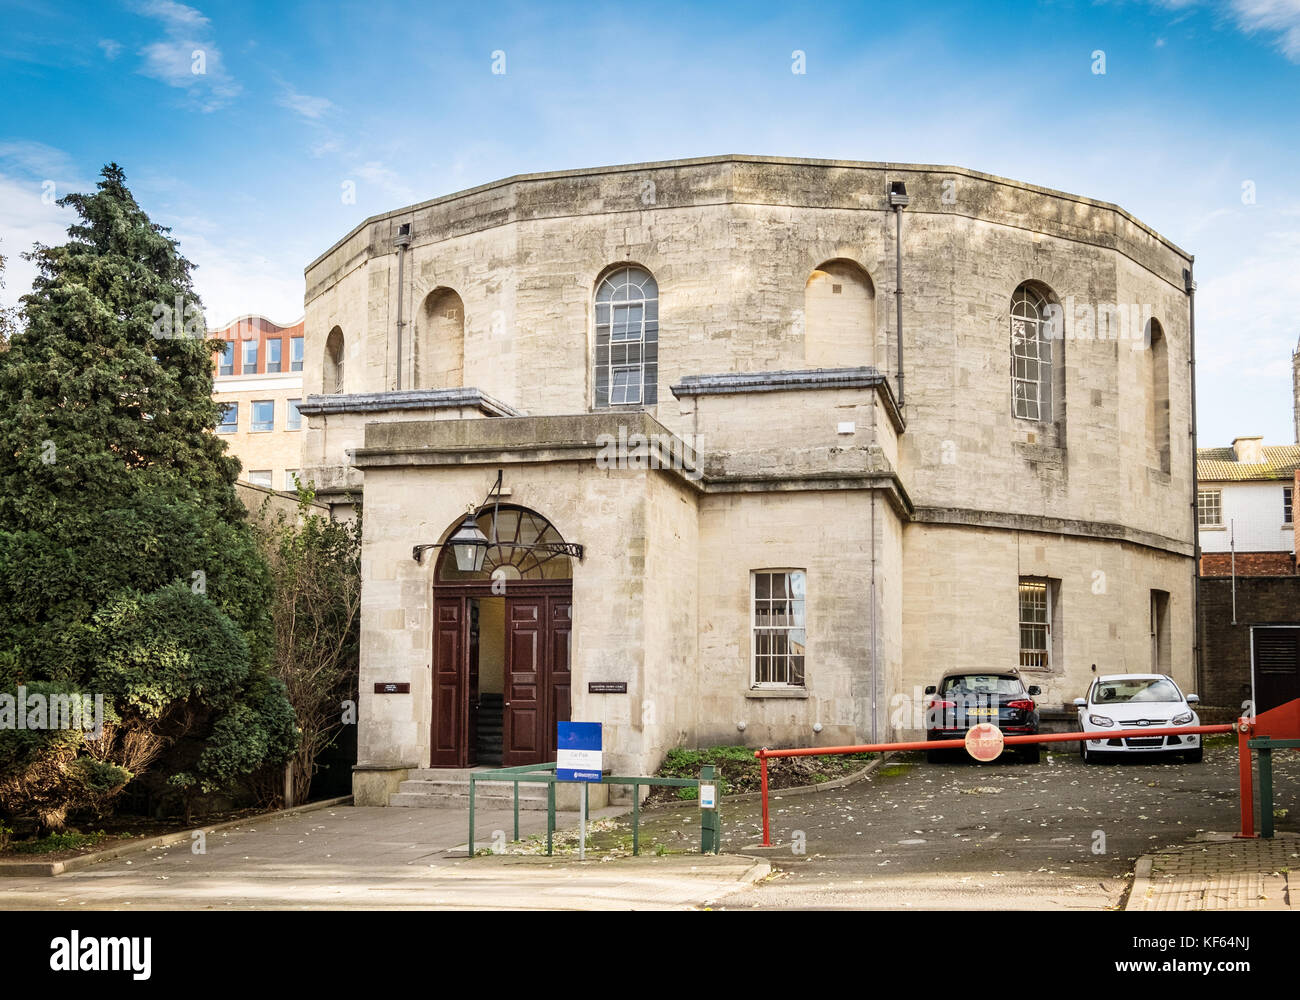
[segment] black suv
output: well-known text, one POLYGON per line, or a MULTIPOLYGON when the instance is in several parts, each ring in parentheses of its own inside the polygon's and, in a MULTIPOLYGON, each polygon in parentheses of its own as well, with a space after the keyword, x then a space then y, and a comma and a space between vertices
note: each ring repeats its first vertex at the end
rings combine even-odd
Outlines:
MULTIPOLYGON (((954 669, 944 673, 938 686, 926 686, 925 701, 927 741, 962 739, 971 727, 984 722, 994 723, 1006 735, 1036 735, 1039 731, 1039 713, 1032 697, 1041 694, 1039 686, 1025 687, 1017 670, 985 671, 954 669)), ((1026 744, 1015 748, 1018 758, 1027 763, 1037 763, 1040 758, 1040 744, 1026 744)), ((927 751, 927 758, 931 763, 941 759, 943 751, 927 751)))

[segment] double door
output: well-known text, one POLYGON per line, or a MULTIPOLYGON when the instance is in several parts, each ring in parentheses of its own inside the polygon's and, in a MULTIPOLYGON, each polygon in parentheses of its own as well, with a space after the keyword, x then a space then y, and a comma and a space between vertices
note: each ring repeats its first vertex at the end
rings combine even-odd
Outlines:
MULTIPOLYGON (((504 600, 502 764, 507 767, 555 760, 555 723, 571 719, 571 584, 534 590, 497 599, 504 600)), ((435 593, 434 607, 433 694, 431 767, 467 767, 476 764, 477 705, 479 698, 479 649, 487 644, 477 630, 480 616, 474 613, 473 601, 490 599, 490 592, 435 593)))

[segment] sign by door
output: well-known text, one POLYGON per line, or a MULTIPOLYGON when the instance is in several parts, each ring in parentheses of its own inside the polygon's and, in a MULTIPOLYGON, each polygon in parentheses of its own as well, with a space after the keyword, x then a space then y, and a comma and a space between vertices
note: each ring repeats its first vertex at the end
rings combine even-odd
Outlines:
POLYGON ((557 722, 556 779, 560 781, 579 782, 600 782, 602 772, 602 723, 557 722))

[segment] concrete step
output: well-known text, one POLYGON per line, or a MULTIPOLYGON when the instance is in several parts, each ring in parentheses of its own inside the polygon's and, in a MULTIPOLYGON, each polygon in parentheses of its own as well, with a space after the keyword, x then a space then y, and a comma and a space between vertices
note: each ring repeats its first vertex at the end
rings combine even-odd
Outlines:
MULTIPOLYGON (((470 789, 468 769, 419 769, 410 772, 412 776, 400 783, 398 791, 389 798, 390 806, 407 807, 457 807, 468 808, 470 789)), ((475 791, 476 807, 511 808, 514 800, 514 787, 511 782, 476 782, 475 791)), ((520 809, 545 810, 548 806, 546 785, 521 785, 519 791, 520 809)))

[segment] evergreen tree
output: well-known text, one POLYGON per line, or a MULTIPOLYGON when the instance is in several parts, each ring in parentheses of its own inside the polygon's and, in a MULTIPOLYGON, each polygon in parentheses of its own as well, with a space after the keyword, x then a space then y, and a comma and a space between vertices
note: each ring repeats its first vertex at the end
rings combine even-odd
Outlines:
MULTIPOLYGON (((151 222, 127 188, 122 168, 110 163, 93 194, 71 194, 60 200, 80 216, 63 246, 38 246, 28 256, 39 268, 32 292, 22 299, 24 325, 0 356, 0 692, 27 681, 57 682, 71 690, 110 694, 121 723, 114 731, 119 742, 138 742, 142 731, 159 752, 187 740, 207 740, 211 768, 197 765, 204 787, 216 787, 259 764, 284 759, 293 742, 292 713, 265 688, 270 647, 269 574, 233 487, 240 465, 214 433, 219 411, 212 398, 215 340, 208 340, 189 264, 166 229, 151 222), (165 692, 140 696, 163 673, 170 678, 165 692), (215 672, 207 660, 218 647, 225 666, 215 672), (217 746, 212 740, 246 742, 239 748, 217 746), (147 636, 121 626, 135 621, 147 636), (238 714, 241 728, 223 720, 238 714)), ((88 749, 106 762, 125 759, 107 746, 88 749)))

